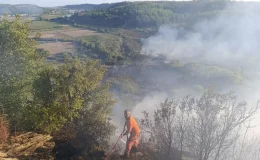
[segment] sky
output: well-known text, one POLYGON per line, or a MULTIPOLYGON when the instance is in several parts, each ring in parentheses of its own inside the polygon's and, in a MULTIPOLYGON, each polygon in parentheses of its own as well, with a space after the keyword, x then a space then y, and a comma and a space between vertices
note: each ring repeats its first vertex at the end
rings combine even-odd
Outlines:
MULTIPOLYGON (((0 0, 0 4, 34 4, 39 6, 46 7, 60 6, 72 4, 81 4, 88 3, 92 4, 109 3, 125 1, 125 0, 0 0)), ((139 0, 126 0, 128 1, 141 1, 139 0)), ((260 1, 258 0, 249 0, 251 1, 260 1)), ((149 1, 147 0, 141 0, 144 1, 149 1)), ((148 0, 151 1, 153 0, 148 0)), ((156 0, 159 1, 161 0, 156 0)), ((171 0, 166 0, 169 1, 171 0)))

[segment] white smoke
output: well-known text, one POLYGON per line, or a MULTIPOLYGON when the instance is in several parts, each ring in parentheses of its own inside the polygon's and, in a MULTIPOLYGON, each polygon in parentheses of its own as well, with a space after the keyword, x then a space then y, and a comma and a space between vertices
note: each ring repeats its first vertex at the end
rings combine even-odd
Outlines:
POLYGON ((186 30, 183 28, 174 28, 169 26, 164 26, 160 27, 157 34, 143 41, 142 54, 153 56, 164 55, 169 61, 176 60, 180 60, 180 62, 184 64, 191 63, 198 63, 225 67, 233 71, 235 70, 243 74, 246 78, 242 85, 238 86, 231 86, 227 90, 231 89, 235 91, 238 90, 241 97, 247 100, 254 101, 260 97, 258 86, 260 85, 260 71, 259 73, 260 66, 258 62, 260 59, 260 23, 259 21, 260 17, 259 10, 258 10, 252 6, 247 6, 234 5, 232 6, 228 6, 226 10, 216 17, 212 19, 199 22, 193 26, 191 30, 186 30))
POLYGON ((247 60, 253 59, 255 63, 249 65, 255 65, 260 56, 258 53, 260 48, 260 25, 259 21, 260 15, 255 11, 252 8, 248 9, 243 8, 243 12, 238 15, 228 14, 222 14, 211 20, 206 20, 198 23, 193 27, 192 31, 186 31, 183 29, 176 29, 169 26, 161 26, 157 34, 145 40, 143 45, 142 54, 153 55, 151 56, 165 55, 169 60, 178 59, 187 62, 201 62, 205 63, 208 62, 223 65, 229 65, 247 66, 247 60))
POLYGON ((139 119, 142 119, 143 117, 143 113, 141 112, 145 111, 151 114, 153 114, 155 108, 159 106, 160 104, 160 103, 164 102, 167 97, 168 99, 168 95, 165 93, 154 93, 150 95, 147 95, 141 102, 137 104, 133 110, 132 114, 135 115, 133 116, 139 119))
MULTIPOLYGON (((228 6, 226 10, 214 18, 209 20, 205 20, 197 23, 188 30, 184 28, 176 28, 169 25, 161 26, 159 29, 157 34, 144 40, 141 54, 149 55, 153 57, 156 57, 160 55, 166 57, 167 61, 179 60, 183 65, 191 63, 195 63, 222 67, 232 71, 241 73, 245 78, 242 83, 225 86, 225 84, 217 83, 215 87, 220 92, 234 91, 240 101, 246 100, 251 105, 256 105, 256 101, 260 99, 260 65, 257 63, 260 59, 260 15, 258 10, 251 6, 249 7, 235 5, 233 6, 228 6)), ((144 110, 152 114, 155 109, 167 98, 179 98, 185 95, 199 96, 204 86, 209 84, 203 85, 207 79, 201 82, 201 84, 197 81, 190 85, 185 86, 186 84, 182 81, 183 76, 174 72, 164 71, 157 71, 144 72, 145 76, 155 81, 162 86, 166 83, 165 92, 162 89, 160 92, 148 94, 146 97, 135 106, 132 112, 134 117, 138 119, 142 119, 144 110), (176 90, 172 93, 169 93, 169 87, 172 87, 176 90), (196 88, 192 88, 189 86, 199 86, 196 88)), ((248 130, 248 135, 252 135, 260 132, 260 115, 258 112, 250 126, 254 128, 248 130)))
MULTIPOLYGON (((174 60, 179 60, 183 65, 191 63, 195 63, 222 67, 230 70, 239 72, 244 75, 245 78, 241 84, 235 84, 227 86, 223 84, 219 83, 215 86, 217 90, 221 92, 234 91, 240 101, 246 100, 251 105, 255 105, 260 98, 260 64, 258 63, 260 59, 260 17, 259 10, 251 6, 250 7, 240 6, 228 6, 227 9, 228 12, 224 12, 212 19, 199 22, 188 30, 181 28, 175 28, 168 25, 160 27, 157 34, 146 39, 143 42, 142 54, 148 55, 155 57, 162 55, 170 62, 174 60)), ((260 113, 256 113, 253 120, 250 124, 250 128, 246 131, 246 138, 248 142, 247 147, 255 151, 259 147, 251 147, 257 144, 251 139, 260 133, 260 113)), ((156 109, 155 105, 158 101, 163 102, 159 95, 159 98, 153 97, 147 98, 136 106, 135 114, 139 117, 140 110, 147 109, 151 112, 156 109)), ((248 157, 253 154, 245 149, 241 153, 248 157)), ((196 96, 191 90, 185 90, 186 95, 190 94, 196 96)), ((183 96, 183 92, 176 95, 179 96, 183 96)), ((241 134, 245 134, 245 130, 241 130, 241 134)), ((182 86, 182 81, 178 83, 182 86)), ((170 94, 165 96, 169 98, 170 94)))

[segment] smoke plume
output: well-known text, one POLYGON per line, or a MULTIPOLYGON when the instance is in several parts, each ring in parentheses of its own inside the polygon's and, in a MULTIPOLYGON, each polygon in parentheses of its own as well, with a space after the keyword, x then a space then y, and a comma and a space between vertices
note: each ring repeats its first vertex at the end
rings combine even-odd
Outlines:
MULTIPOLYGON (((225 73, 243 77, 239 83, 226 83, 222 78, 219 82, 214 75, 212 79, 204 78, 200 81, 193 80, 193 84, 188 86, 181 81, 176 80, 176 76, 170 74, 161 79, 171 79, 176 82, 171 87, 180 86, 188 88, 185 93, 175 92, 177 93, 169 95, 165 90, 166 95, 163 97, 174 98, 179 97, 185 94, 187 95, 192 94, 195 96, 200 94, 202 92, 196 92, 191 86, 199 85, 204 87, 213 82, 215 85, 217 91, 221 92, 234 91, 240 101, 244 100, 254 106, 260 97, 260 70, 259 62, 260 58, 260 21, 259 23, 260 15, 259 8, 255 7, 252 5, 235 5, 227 6, 226 10, 220 13, 215 18, 198 22, 190 29, 172 27, 171 25, 165 25, 160 27, 157 34, 152 36, 147 39, 143 40, 143 46, 141 54, 149 55, 153 57, 164 56, 169 63, 178 60, 181 64, 183 66, 191 64, 200 64, 211 67, 204 72, 211 72, 211 68, 221 68, 225 73)), ((160 96, 154 95, 148 95, 143 101, 136 105, 134 112, 138 118, 141 110, 149 110, 151 113, 159 103, 162 102, 160 96)), ((254 134, 260 132, 260 120, 258 112, 250 126, 254 126, 250 130, 254 134)), ((193 73, 198 75, 199 72, 196 69, 193 73)), ((157 77, 155 73, 153 77, 157 77)))
MULTIPOLYGON (((187 95, 200 96, 204 88, 213 83, 218 92, 222 92, 234 91, 240 101, 246 100, 251 105, 255 105, 260 98, 260 66, 258 62, 260 59, 260 10, 256 8, 253 4, 248 5, 240 4, 233 4, 220 13, 214 18, 198 22, 188 29, 184 27, 173 27, 170 25, 165 25, 160 27, 155 35, 143 40, 142 54, 155 58, 163 56, 165 58, 164 63, 170 64, 179 61, 178 67, 166 68, 162 67, 158 67, 157 62, 151 61, 145 66, 126 73, 126 75, 130 75, 139 81, 143 81, 147 90, 152 89, 158 92, 148 92, 133 108, 132 114, 138 119, 142 119, 142 111, 147 111, 152 114, 155 109, 167 98, 174 99, 187 95)), ((246 135, 252 135, 260 132, 260 115, 258 112, 250 125, 251 127, 246 135)), ((120 108, 125 103, 119 100, 118 105, 113 112, 116 114, 123 114, 120 108)))

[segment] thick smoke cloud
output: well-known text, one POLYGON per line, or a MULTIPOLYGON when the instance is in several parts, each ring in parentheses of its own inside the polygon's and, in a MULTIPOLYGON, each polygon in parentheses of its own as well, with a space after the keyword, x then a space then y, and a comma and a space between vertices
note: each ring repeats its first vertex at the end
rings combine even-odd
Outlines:
MULTIPOLYGON (((197 23, 189 30, 182 28, 176 28, 166 25, 159 28, 158 33, 152 36, 147 39, 143 40, 143 47, 141 53, 155 57, 161 55, 165 56, 167 61, 179 60, 181 64, 196 63, 224 67, 233 71, 237 71, 244 75, 246 79, 241 84, 237 85, 237 84, 225 86, 221 83, 216 83, 218 91, 235 91, 241 100, 246 100, 254 104, 259 98, 260 75, 258 62, 260 59, 260 35, 260 11, 251 6, 244 7, 246 6, 233 5, 226 8, 226 11, 224 11, 214 18, 209 20, 204 20, 197 23)), ((187 84, 183 82, 183 75, 179 72, 172 70, 161 68, 152 67, 148 70, 147 66, 138 73, 133 69, 135 71, 128 71, 126 75, 134 77, 137 80, 144 81, 146 86, 150 84, 157 84, 160 88, 159 93, 150 93, 134 107, 134 114, 139 118, 143 110, 148 110, 152 113, 155 108, 166 98, 178 98, 182 96, 190 94, 195 96, 200 95, 200 92, 191 87, 198 85, 208 86, 212 82, 206 79, 200 82, 190 79, 191 83, 187 84), (170 88, 179 89, 173 94, 169 93, 170 88)), ((123 103, 119 100, 118 104, 114 111, 115 115, 121 114, 123 103)), ((145 88, 153 88, 156 87, 151 85, 145 88)))
MULTIPOLYGON (((260 23, 259 21, 260 17, 259 10, 251 6, 243 6, 235 5, 227 7, 227 9, 215 18, 199 22, 192 27, 192 30, 186 30, 182 28, 173 28, 169 26, 161 26, 157 34, 143 41, 142 54, 150 55, 155 57, 159 55, 163 55, 169 60, 180 60, 180 62, 185 64, 190 63, 197 63, 221 66, 224 67, 241 72, 247 79, 243 82, 244 86, 254 89, 258 86, 260 78, 259 75, 259 66, 258 62, 260 59, 260 23)), ((244 92, 243 96, 247 96, 244 92)), ((235 89, 237 89, 237 85, 235 89)))
POLYGON ((142 54, 152 55, 153 56, 164 55, 170 60, 178 59, 184 62, 198 62, 222 65, 232 67, 232 66, 249 67, 257 67, 257 61, 260 57, 259 53, 260 49, 260 24, 259 20, 260 16, 259 13, 252 8, 245 9, 244 7, 242 12, 234 11, 227 9, 231 13, 223 13, 215 18, 210 20, 205 20, 196 24, 191 31, 189 31, 182 29, 177 29, 166 26, 161 27, 156 35, 145 40, 143 45, 142 54), (252 65, 252 58, 254 63, 252 65))

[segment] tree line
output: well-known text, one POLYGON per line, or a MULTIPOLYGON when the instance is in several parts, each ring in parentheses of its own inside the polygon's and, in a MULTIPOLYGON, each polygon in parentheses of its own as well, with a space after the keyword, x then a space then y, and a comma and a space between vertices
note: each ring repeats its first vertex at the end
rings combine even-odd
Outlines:
MULTIPOLYGON (((209 19, 214 17, 220 13, 227 10, 225 6, 232 5, 239 8, 240 2, 220 1, 198 1, 176 2, 164 2, 128 2, 116 3, 112 5, 106 9, 98 9, 89 11, 85 11, 79 12, 73 15, 69 18, 65 20, 63 18, 59 18, 55 21, 58 21, 75 24, 85 25, 89 25, 122 28, 137 28, 158 27, 164 24, 186 24, 188 25, 196 22, 202 19, 209 19)), ((257 4, 253 4, 249 3, 244 5, 251 5, 260 6, 257 4)))

